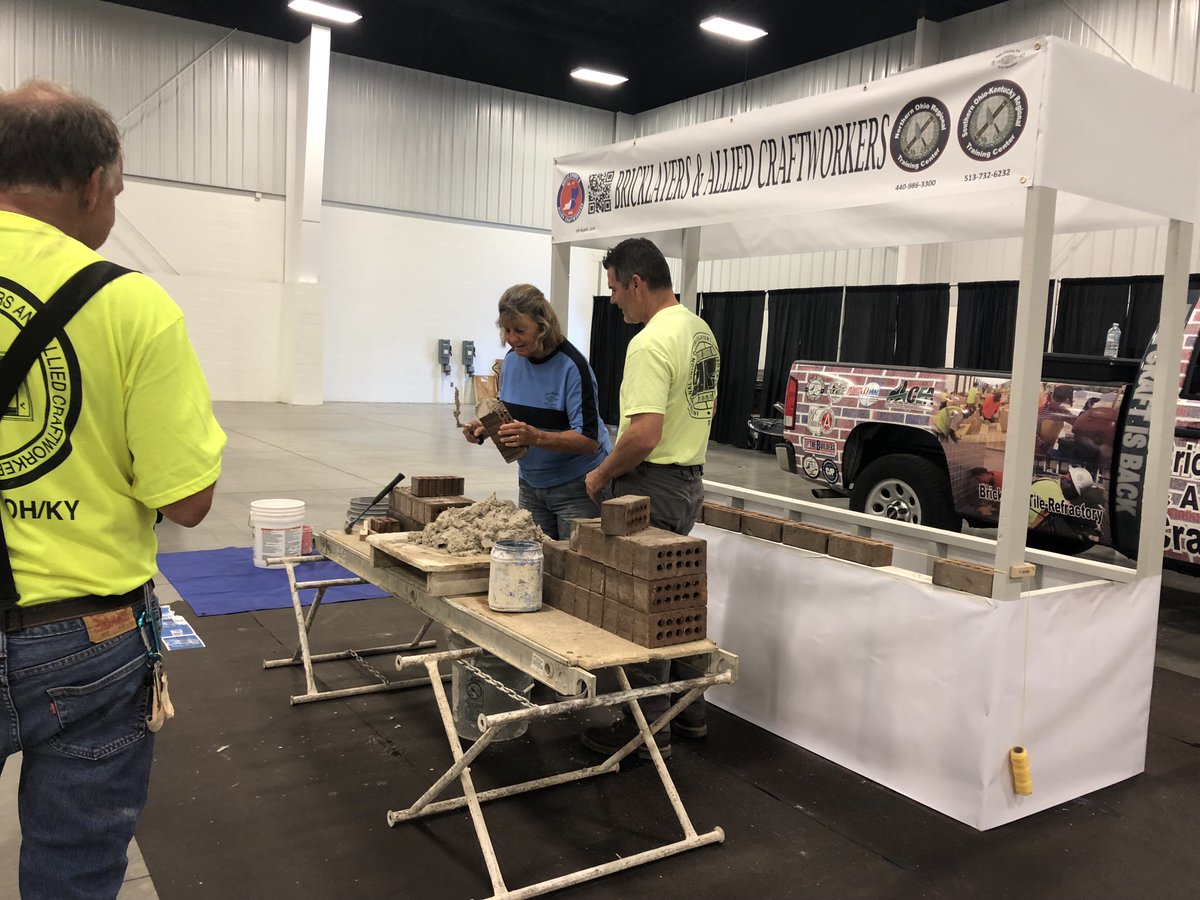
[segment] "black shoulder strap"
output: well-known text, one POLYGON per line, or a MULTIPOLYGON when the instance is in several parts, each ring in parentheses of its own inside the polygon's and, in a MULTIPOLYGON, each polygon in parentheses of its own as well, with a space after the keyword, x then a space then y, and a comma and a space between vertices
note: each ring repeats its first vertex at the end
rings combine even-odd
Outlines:
MULTIPOLYGON (((86 266, 66 281, 31 319, 0 359, 0 419, 4 415, 35 361, 53 340, 60 335, 69 321, 89 299, 109 282, 131 270, 101 259, 86 266)), ((14 607, 19 600, 0 517, 0 611, 14 607)))

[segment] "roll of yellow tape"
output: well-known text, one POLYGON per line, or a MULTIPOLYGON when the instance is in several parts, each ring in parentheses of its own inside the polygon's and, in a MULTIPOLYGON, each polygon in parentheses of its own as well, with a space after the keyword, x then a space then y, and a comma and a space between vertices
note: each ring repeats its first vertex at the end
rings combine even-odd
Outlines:
POLYGON ((1029 763, 1027 753, 1024 747, 1015 746, 1010 749, 1009 759, 1014 791, 1017 795, 1027 796, 1033 793, 1029 763))

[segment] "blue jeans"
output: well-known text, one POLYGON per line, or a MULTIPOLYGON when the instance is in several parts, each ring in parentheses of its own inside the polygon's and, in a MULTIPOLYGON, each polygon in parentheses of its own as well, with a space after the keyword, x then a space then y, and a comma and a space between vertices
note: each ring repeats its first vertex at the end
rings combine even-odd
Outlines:
MULTIPOLYGON (((154 740, 145 723, 149 704, 147 653, 139 627, 95 645, 90 641, 83 618, 74 618, 0 635, 0 766, 12 753, 23 752, 17 811, 22 833, 19 880, 22 900, 64 900, 68 898, 115 898, 120 889, 127 866, 127 848, 147 795, 154 740)), ((147 587, 146 591, 153 616, 145 628, 159 628, 158 604, 147 587)), ((145 607, 145 601, 132 606, 135 621, 145 607)))
POLYGON ((518 507, 529 510, 535 522, 551 540, 569 539, 571 534, 571 524, 575 519, 600 517, 600 508, 588 496, 583 477, 563 484, 547 488, 535 488, 522 479, 519 483, 519 494, 518 507))

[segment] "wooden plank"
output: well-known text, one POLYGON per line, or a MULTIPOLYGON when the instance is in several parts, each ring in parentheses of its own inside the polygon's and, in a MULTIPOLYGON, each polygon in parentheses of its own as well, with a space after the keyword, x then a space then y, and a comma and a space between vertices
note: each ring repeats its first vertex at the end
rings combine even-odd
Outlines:
POLYGON ((534 613, 506 613, 493 611, 488 607, 486 596, 446 597, 446 602, 533 646, 549 656, 570 665, 589 670, 656 659, 666 659, 712 652, 718 649, 711 640, 703 640, 657 648, 642 647, 553 607, 544 606, 534 613))
POLYGON ((341 530, 328 530, 322 533, 324 537, 351 552, 368 564, 377 567, 391 567, 395 565, 396 561, 377 547, 371 545, 357 534, 347 534, 341 530))
POLYGON ((441 550, 412 542, 415 532, 401 532, 388 534, 368 535, 366 543, 377 549, 393 568, 427 592, 434 595, 486 593, 488 589, 490 568, 490 555, 474 554, 467 556, 454 556, 441 550))
POLYGON ((413 542, 416 532, 399 532, 387 534, 369 535, 366 541, 388 555, 424 571, 436 572, 465 571, 490 565, 490 555, 481 553, 462 556, 452 555, 442 550, 413 542))

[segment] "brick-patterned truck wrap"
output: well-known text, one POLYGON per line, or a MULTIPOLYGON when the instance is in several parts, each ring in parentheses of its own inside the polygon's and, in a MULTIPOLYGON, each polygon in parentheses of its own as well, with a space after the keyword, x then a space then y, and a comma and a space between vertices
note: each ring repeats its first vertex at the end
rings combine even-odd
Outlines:
MULTIPOLYGON (((973 525, 996 525, 1002 492, 1011 382, 1009 375, 955 370, 898 368, 798 361, 792 365, 785 402, 784 429, 790 447, 779 450, 781 464, 823 487, 850 495, 851 509, 957 531, 964 520, 973 525)), ((1030 545, 1074 553, 1096 544, 1111 546, 1130 556, 1135 556, 1152 382, 1144 366, 1133 360, 1112 361, 1048 355, 1040 388, 1029 515, 1030 545)), ((1180 568, 1200 566, 1200 386, 1192 353, 1200 327, 1200 312, 1193 306, 1185 331, 1168 515, 1164 544, 1167 565, 1180 568)))

